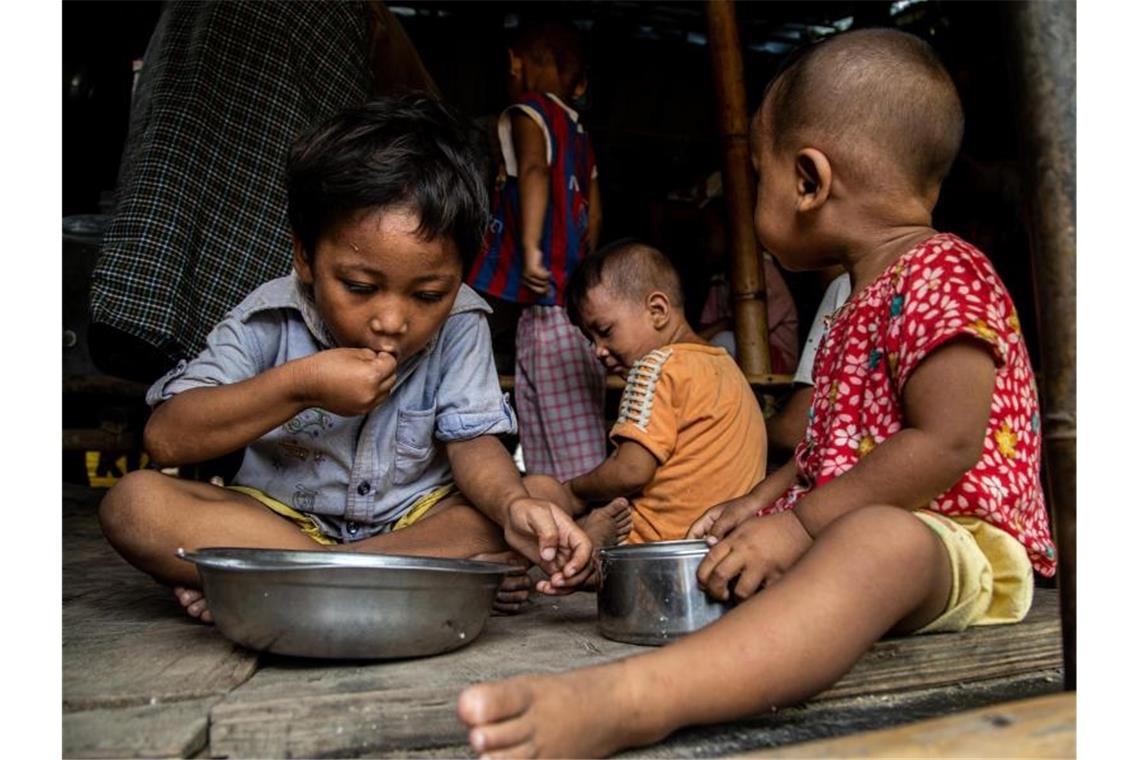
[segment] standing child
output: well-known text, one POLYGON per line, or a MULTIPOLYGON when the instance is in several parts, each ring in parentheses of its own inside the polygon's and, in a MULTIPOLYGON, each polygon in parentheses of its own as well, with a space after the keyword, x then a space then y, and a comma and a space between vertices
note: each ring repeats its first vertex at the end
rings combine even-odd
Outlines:
POLYGON ((586 88, 581 40, 573 27, 547 22, 521 26, 509 52, 512 104, 498 119, 502 164, 492 203, 493 226, 467 280, 478 291, 502 300, 523 305, 516 336, 515 393, 522 447, 528 473, 547 474, 564 481, 591 469, 605 458, 604 373, 580 332, 568 320, 564 306, 567 282, 580 261, 597 244, 601 216, 600 195, 592 146, 576 112, 567 103, 583 95, 586 88))
POLYGON ((176 549, 222 546, 315 550, 323 548, 448 557, 473 557, 514 547, 567 587, 587 577, 592 541, 554 504, 530 497, 511 458, 495 436, 516 427, 493 367, 484 301, 462 283, 463 263, 478 250, 486 221, 486 196, 467 126, 435 100, 412 96, 375 101, 341 113, 297 140, 287 164, 288 213, 294 239, 293 273, 260 286, 216 325, 199 357, 181 364, 151 387, 147 400, 156 407, 145 431, 145 446, 157 464, 182 466, 245 448, 243 463, 231 488, 171 478, 153 471, 131 472, 108 493, 100 508, 101 525, 110 542, 131 563, 171 586, 192 615, 207 615, 193 566, 173 556, 176 549))
MULTIPOLYGON (((589 503, 602 504, 628 496, 633 514, 629 543, 682 539, 693 522, 710 506, 746 494, 764 478, 766 441, 764 420, 752 389, 732 357, 721 347, 713 346, 696 334, 686 320, 680 278, 666 256, 650 246, 630 242, 615 244, 587 258, 575 273, 568 292, 569 318, 588 335, 606 369, 627 379, 617 421, 609 435, 617 448, 601 465, 568 481, 563 488, 549 481, 543 494, 576 515, 589 503)), ((537 476, 527 482, 536 494, 540 485, 537 476)))
POLYGON ((742 603, 710 627, 647 655, 552 677, 527 677, 471 688, 459 698, 459 714, 470 726, 474 750, 493 756, 587 756, 657 741, 684 724, 720 722, 803 700, 834 684, 883 634, 956 630, 1021 620, 1032 604, 1033 570, 1052 576, 1055 560, 1039 478, 1040 428, 1033 375, 1010 296, 987 259, 967 241, 931 229, 931 210, 961 140, 964 119, 954 85, 930 47, 915 37, 893 30, 862 30, 835 36, 802 52, 770 85, 752 127, 752 160, 760 177, 755 222, 761 242, 790 270, 841 264, 852 278, 852 297, 834 316, 817 355, 809 427, 791 462, 742 498, 713 508, 691 530, 714 543, 697 576, 715 598, 728 599, 730 581, 742 603))

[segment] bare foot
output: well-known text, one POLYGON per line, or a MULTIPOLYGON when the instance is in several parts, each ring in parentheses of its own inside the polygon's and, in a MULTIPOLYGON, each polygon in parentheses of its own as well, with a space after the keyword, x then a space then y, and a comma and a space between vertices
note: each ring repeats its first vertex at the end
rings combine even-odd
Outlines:
POLYGON ((190 616, 205 623, 213 623, 212 615, 207 607, 205 597, 200 590, 181 587, 173 587, 174 595, 185 610, 190 616))
POLYGON ((477 560, 512 565, 513 569, 508 572, 499 586, 493 606, 493 612, 500 614, 516 614, 528 606, 532 581, 528 573, 531 562, 515 551, 508 551, 475 555, 472 559, 477 560))
POLYGON ((634 725, 638 717, 649 717, 633 703, 624 661, 596 667, 550 676, 522 676, 499 682, 474 685, 464 690, 458 699, 458 716, 471 729, 468 736, 471 748, 483 758, 518 757, 603 757, 625 747, 653 743, 669 733, 660 727, 634 725))
POLYGON ((629 536, 632 526, 632 518, 630 505, 627 499, 619 497, 604 506, 593 509, 578 520, 579 526, 587 533, 596 549, 621 543, 629 536))

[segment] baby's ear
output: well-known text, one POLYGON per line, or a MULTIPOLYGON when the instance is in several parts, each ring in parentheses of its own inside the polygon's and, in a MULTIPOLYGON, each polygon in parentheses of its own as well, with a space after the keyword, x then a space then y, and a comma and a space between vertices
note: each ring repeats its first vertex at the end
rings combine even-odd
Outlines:
POLYGON ((814 148, 804 148, 798 152, 795 158, 797 210, 802 212, 817 210, 829 199, 832 182, 832 171, 829 160, 825 154, 814 148))
POLYGON ((655 329, 663 329, 668 324, 672 310, 672 305, 667 295, 660 291, 653 291, 647 296, 646 303, 647 309, 649 313, 651 321, 655 329))

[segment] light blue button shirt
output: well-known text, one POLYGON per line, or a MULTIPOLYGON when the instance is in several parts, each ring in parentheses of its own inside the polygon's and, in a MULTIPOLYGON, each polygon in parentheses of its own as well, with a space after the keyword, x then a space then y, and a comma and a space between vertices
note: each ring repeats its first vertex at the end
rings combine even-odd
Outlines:
MULTIPOLYGON (((453 480, 445 450, 439 443, 516 432, 516 418, 499 386, 485 313, 492 312, 488 304, 466 285, 462 285, 449 316, 425 348, 399 365, 396 383, 388 399, 365 417, 343 417, 318 408, 307 409, 248 446, 234 484, 252 487, 315 518, 326 535, 348 542, 386 532, 426 493, 453 480)), ((206 349, 195 359, 181 362, 148 390, 147 401, 152 407, 190 388, 221 385, 246 380, 268 369, 336 345, 294 274, 263 284, 225 317, 208 336, 206 349)))

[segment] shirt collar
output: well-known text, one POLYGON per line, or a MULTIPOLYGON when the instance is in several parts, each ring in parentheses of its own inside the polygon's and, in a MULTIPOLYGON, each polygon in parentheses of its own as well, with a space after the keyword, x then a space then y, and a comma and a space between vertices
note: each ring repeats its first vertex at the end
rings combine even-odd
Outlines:
POLYGON ((552 100, 565 111, 576 124, 579 119, 579 115, 577 111, 572 108, 562 101, 557 95, 548 92, 544 94, 552 100))

